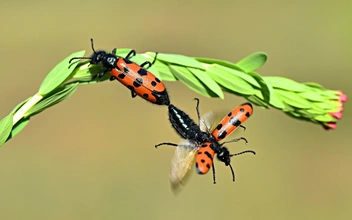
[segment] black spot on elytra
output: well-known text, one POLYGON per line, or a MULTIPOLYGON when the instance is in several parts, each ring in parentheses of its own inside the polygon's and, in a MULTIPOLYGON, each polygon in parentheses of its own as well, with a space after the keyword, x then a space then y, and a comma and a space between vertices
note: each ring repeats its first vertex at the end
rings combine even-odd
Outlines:
POLYGON ((152 81, 151 84, 154 88, 157 84, 155 81, 152 81))
POLYGON ((203 148, 209 146, 206 144, 202 144, 201 147, 203 148))
POLYGON ((148 75, 148 74, 147 70, 146 70, 142 68, 141 67, 138 71, 138 73, 140 76, 144 76, 148 75))
POLYGON ((201 163, 205 163, 205 160, 203 159, 202 158, 201 163))
POLYGON ((198 155, 203 153, 199 151, 198 150, 198 155))
POLYGON ((123 77, 127 76, 123 73, 122 73, 118 75, 118 78, 123 79, 125 78, 123 77))
POLYGON ((241 120, 240 122, 237 117, 235 118, 236 117, 232 117, 229 121, 232 125, 237 127, 238 126, 241 124, 241 120))
POLYGON ((240 108, 240 112, 244 112, 246 110, 244 108, 240 108))
POLYGON ((149 96, 149 95, 145 93, 146 94, 143 94, 144 99, 145 98, 148 98, 149 96))
POLYGON ((211 159, 212 161, 213 159, 213 158, 211 154, 207 151, 205 153, 207 157, 211 159))
POLYGON ((208 164, 206 165, 209 170, 211 168, 210 164, 208 164))
POLYGON ((218 136, 218 138, 222 139, 226 137, 227 133, 227 131, 225 131, 221 132, 218 136))
POLYGON ((218 130, 220 130, 222 128, 222 124, 218 124, 216 128, 218 130))
POLYGON ((122 70, 126 73, 129 73, 130 71, 128 67, 124 67, 124 70, 122 70))
POLYGON ((247 111, 245 115, 247 118, 250 117, 250 113, 248 112, 247 111))
POLYGON ((131 64, 134 63, 130 60, 123 58, 123 61, 127 64, 131 64))
POLYGON ((232 117, 232 112, 228 113, 229 118, 231 115, 232 117))
POLYGON ((155 81, 159 83, 161 82, 156 76, 155 81))
POLYGON ((197 162, 196 165, 196 172, 199 174, 204 174, 204 172, 202 172, 199 168, 199 166, 197 162))
POLYGON ((143 79, 142 78, 138 78, 133 82, 133 86, 137 88, 141 86, 143 83, 143 79))

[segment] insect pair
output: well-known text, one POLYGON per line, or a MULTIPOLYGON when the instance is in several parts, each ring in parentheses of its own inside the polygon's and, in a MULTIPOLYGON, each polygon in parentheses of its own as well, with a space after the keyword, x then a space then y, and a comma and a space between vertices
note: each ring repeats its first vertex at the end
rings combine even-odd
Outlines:
POLYGON ((252 105, 249 103, 245 103, 235 108, 223 118, 221 122, 213 129, 213 114, 210 112, 201 117, 199 111, 199 99, 196 98, 197 103, 196 108, 199 124, 197 124, 183 111, 171 104, 168 106, 169 110, 169 119, 174 129, 183 139, 179 144, 165 142, 155 145, 156 148, 163 145, 177 146, 171 163, 170 178, 171 185, 174 190, 178 189, 182 185, 193 165, 195 162, 197 174, 206 174, 212 167, 213 175, 213 182, 216 183, 215 176, 215 169, 213 161, 215 153, 217 155, 217 159, 224 163, 225 165, 230 167, 233 181, 235 181, 235 174, 231 164, 231 157, 246 153, 256 153, 252 150, 248 150, 233 154, 231 154, 224 144, 243 140, 248 143, 246 139, 242 137, 220 143, 220 141, 231 134, 236 128, 241 127, 245 129, 245 127, 241 125, 252 115, 253 111, 252 105))
POLYGON ((103 68, 103 72, 99 73, 93 77, 93 79, 97 77, 100 78, 109 72, 111 76, 110 79, 111 81, 116 79, 124 85, 131 90, 131 94, 134 99, 137 95, 150 102, 160 105, 169 105, 170 103, 169 97, 166 89, 164 84, 153 74, 146 69, 150 68, 155 62, 157 57, 157 52, 152 62, 147 61, 139 65, 130 60, 133 56, 137 55, 135 50, 131 50, 125 58, 116 56, 116 48, 113 49, 111 53, 102 50, 96 51, 94 48, 93 39, 91 39, 91 46, 94 53, 89 57, 78 57, 72 58, 69 62, 70 64, 73 60, 80 59, 86 59, 90 60, 90 64, 101 64, 103 68))
POLYGON ((92 78, 100 78, 109 72, 111 76, 109 80, 117 80, 130 89, 133 99, 137 95, 150 102, 155 104, 168 106, 169 114, 169 119, 176 132, 184 139, 180 144, 168 143, 162 143, 155 146, 166 145, 177 146, 172 163, 170 178, 172 185, 176 187, 181 184, 189 172, 191 166, 196 160, 196 166, 198 174, 206 174, 211 167, 213 171, 213 178, 215 184, 215 170, 213 162, 214 155, 217 154, 217 158, 226 165, 230 167, 234 181, 236 176, 230 163, 230 158, 237 155, 249 152, 255 154, 255 152, 250 150, 241 152, 236 154, 230 154, 227 148, 223 146, 225 143, 236 142, 242 140, 248 141, 243 137, 225 142, 218 143, 224 138, 234 131, 238 127, 243 127, 241 124, 251 115, 253 110, 250 103, 245 103, 231 111, 217 126, 215 129, 212 129, 212 117, 210 113, 201 118, 199 112, 199 100, 197 99, 197 107, 196 107, 199 124, 198 125, 185 113, 170 103, 169 97, 164 84, 154 75, 147 70, 155 63, 158 54, 157 52, 152 62, 147 61, 139 65, 130 60, 137 53, 132 49, 125 58, 116 56, 116 48, 110 53, 102 50, 96 51, 94 48, 93 39, 91 39, 91 46, 94 53, 89 57, 76 57, 71 59, 69 63, 77 59, 86 59, 90 60, 90 64, 101 64, 103 71, 92 78))

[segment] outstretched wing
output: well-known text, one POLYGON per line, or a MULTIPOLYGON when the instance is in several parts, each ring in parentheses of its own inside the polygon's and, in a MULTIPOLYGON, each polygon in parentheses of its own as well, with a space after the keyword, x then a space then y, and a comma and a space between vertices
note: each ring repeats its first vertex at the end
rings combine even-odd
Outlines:
POLYGON ((174 192, 179 189, 183 186, 186 180, 189 175, 195 160, 196 154, 198 150, 198 146, 197 146, 188 140, 184 139, 183 139, 176 148, 176 149, 171 162, 170 179, 171 187, 174 192))
POLYGON ((201 131, 207 132, 211 133, 213 129, 214 123, 214 113, 211 111, 206 113, 200 118, 200 127, 201 131))

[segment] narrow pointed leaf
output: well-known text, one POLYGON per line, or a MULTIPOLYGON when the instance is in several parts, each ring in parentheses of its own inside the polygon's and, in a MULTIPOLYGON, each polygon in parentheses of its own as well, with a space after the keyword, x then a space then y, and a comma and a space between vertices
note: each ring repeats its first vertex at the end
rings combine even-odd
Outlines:
POLYGON ((310 91, 308 90, 305 91, 297 94, 300 96, 306 99, 313 101, 323 102, 325 100, 319 93, 310 91))
POLYGON ((262 94, 264 102, 270 103, 270 97, 272 92, 273 94, 273 88, 269 85, 266 82, 260 75, 254 72, 248 72, 247 74, 251 76, 257 81, 260 86, 261 90, 260 90, 262 94))
POLYGON ((275 92, 277 95, 279 99, 288 104, 297 108, 311 108, 312 106, 310 102, 296 94, 297 93, 286 91, 287 90, 276 89, 275 92))
POLYGON ((50 94, 35 105, 24 115, 25 117, 32 116, 39 113, 44 110, 66 99, 73 94, 73 93, 76 89, 78 85, 78 83, 73 83, 75 84, 70 84, 64 87, 57 88, 50 96, 50 94))
MULTIPOLYGON (((93 77, 102 72, 103 72, 103 69, 101 65, 89 65, 89 63, 86 63, 88 64, 82 65, 76 69, 75 73, 72 78, 81 81, 88 81, 92 80, 93 77)), ((99 79, 97 78, 93 81, 103 81, 109 79, 110 77, 109 74, 105 74, 105 76, 99 79), (109 77, 105 77, 108 75, 109 77)))
POLYGON ((327 112, 322 109, 314 108, 310 108, 312 109, 306 109, 307 112, 311 114, 320 115, 324 114, 327 112))
POLYGON ((259 98, 253 95, 251 96, 246 96, 246 99, 257 106, 262 108, 269 109, 269 106, 259 98))
POLYGON ((246 72, 244 70, 237 66, 233 63, 228 61, 221 60, 209 58, 202 58, 196 57, 198 58, 194 58, 200 62, 211 65, 216 64, 221 65, 219 66, 227 67, 231 69, 237 70, 242 72, 246 72))
POLYGON ((69 65, 69 60, 74 57, 81 57, 84 55, 85 51, 80 51, 75 53, 74 53, 67 57, 52 69, 50 73, 48 74, 42 83, 39 89, 38 93, 43 96, 49 93, 63 83, 71 74, 75 69, 76 65, 77 66, 78 62, 74 62, 70 64, 69 65))
POLYGON ((339 94, 335 93, 337 92, 326 90, 324 90, 319 93, 327 99, 338 100, 340 100, 339 94))
POLYGON ((283 90, 291 91, 296 92, 301 92, 305 91, 304 85, 290 79, 282 77, 271 76, 267 76, 265 77, 264 77, 267 83, 268 83, 274 88, 279 88, 283 90))
POLYGON ((304 82, 306 83, 302 83, 308 86, 314 88, 323 89, 325 88, 321 85, 317 83, 313 82, 304 82))
POLYGON ((301 114, 302 117, 309 119, 313 118, 317 116, 316 114, 312 114, 304 109, 297 109, 296 112, 300 114, 301 114))
POLYGON ((286 114, 297 119, 303 120, 305 119, 302 119, 301 115, 298 113, 290 111, 284 113, 286 113, 286 114))
POLYGON ((193 58, 182 55, 174 54, 169 54, 159 53, 158 55, 158 59, 165 62, 173 64, 177 64, 181 66, 198 68, 203 70, 205 69, 203 65, 195 59, 193 58))
POLYGON ((187 86, 191 89, 207 97, 217 97, 217 95, 209 89, 196 78, 187 68, 175 65, 170 65, 171 70, 176 77, 187 86))
POLYGON ((267 59, 267 57, 266 53, 262 52, 257 52, 248 56, 235 64, 242 69, 246 72, 249 72, 254 71, 264 65, 267 59))
POLYGON ((29 123, 30 118, 23 118, 14 125, 10 134, 6 141, 10 140, 12 138, 18 134, 19 132, 23 130, 25 126, 29 123))
POLYGON ((219 85, 208 75, 207 75, 205 71, 193 68, 188 68, 200 81, 216 94, 222 99, 224 99, 224 95, 219 85))
POLYGON ((336 119, 330 115, 328 114, 324 114, 326 115, 320 115, 315 117, 314 119, 321 122, 327 122, 336 121, 336 119))
POLYGON ((239 77, 251 84, 253 86, 258 87, 256 88, 261 88, 260 84, 258 83, 256 79, 252 78, 254 77, 242 71, 237 70, 215 64, 216 65, 208 65, 207 68, 210 68, 215 71, 216 70, 221 71, 225 71, 231 74, 239 77))
POLYGON ((255 92, 255 96, 259 98, 261 100, 266 103, 268 103, 273 106, 279 109, 281 109, 285 108, 285 104, 278 98, 274 91, 276 90, 273 90, 273 93, 270 94, 270 98, 269 102, 265 101, 265 100, 261 91, 262 90, 256 90, 255 92))
POLYGON ((127 55, 132 49, 130 48, 119 48, 116 50, 116 54, 118 57, 122 57, 125 58, 127 55))
POLYGON ((320 109, 325 111, 334 107, 334 105, 333 107, 330 103, 326 102, 313 102, 311 103, 313 108, 316 109, 320 109))
POLYGON ((234 70, 224 67, 219 66, 215 64, 215 65, 207 67, 207 74, 218 83, 223 87, 236 92, 240 94, 246 95, 250 95, 254 94, 255 90, 254 89, 248 82, 234 74, 233 73, 234 70))
POLYGON ((177 81, 177 79, 172 73, 168 65, 167 65, 160 61, 156 61, 154 65, 158 70, 160 75, 160 79, 164 81, 177 81))
POLYGON ((13 118, 12 114, 10 114, 4 118, 0 121, 0 146, 1 146, 5 143, 11 132, 13 124, 13 118))

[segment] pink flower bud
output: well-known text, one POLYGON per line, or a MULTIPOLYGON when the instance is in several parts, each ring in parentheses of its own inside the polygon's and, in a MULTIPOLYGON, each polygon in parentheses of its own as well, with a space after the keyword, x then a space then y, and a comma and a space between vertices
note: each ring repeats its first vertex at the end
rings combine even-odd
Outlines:
POLYGON ((323 126, 325 130, 330 130, 331 129, 332 130, 336 129, 336 122, 329 122, 323 125, 323 126))
POLYGON ((340 96, 340 101, 342 102, 346 102, 348 100, 348 96, 345 94, 340 90, 338 90, 338 92, 340 96))
POLYGON ((342 113, 340 112, 330 112, 329 114, 335 118, 337 119, 341 119, 342 117, 342 113))

